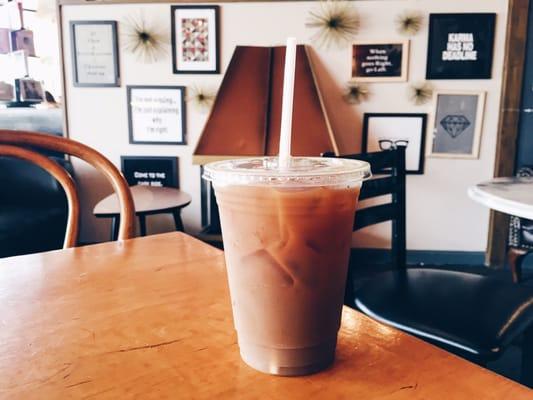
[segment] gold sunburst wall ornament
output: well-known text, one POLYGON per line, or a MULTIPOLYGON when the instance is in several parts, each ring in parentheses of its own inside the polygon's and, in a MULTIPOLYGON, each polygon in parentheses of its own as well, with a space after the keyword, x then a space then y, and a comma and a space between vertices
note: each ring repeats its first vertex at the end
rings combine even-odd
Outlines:
POLYGON ((416 34, 421 29, 423 22, 423 17, 421 13, 417 11, 407 11, 396 16, 396 26, 398 33, 407 36, 412 36, 416 34))
POLYGON ((310 11, 305 25, 308 28, 314 29, 315 33, 310 39, 319 46, 327 48, 333 45, 340 48, 348 46, 351 42, 358 31, 360 26, 360 18, 352 2, 339 0, 321 0, 317 9, 310 11))
POLYGON ((122 24, 123 46, 124 50, 136 55, 139 60, 146 63, 152 63, 157 61, 168 54, 169 40, 169 33, 163 28, 164 24, 158 24, 155 22, 148 22, 142 14, 137 16, 127 18, 122 24))
POLYGON ((216 97, 216 91, 212 89, 198 86, 193 86, 188 89, 188 95, 186 100, 195 106, 200 112, 207 113, 211 108, 213 104, 216 97))
POLYGON ((362 102, 367 100, 370 95, 370 92, 367 86, 363 84, 351 81, 349 81, 346 85, 343 96, 344 101, 348 103, 353 105, 362 103, 362 102))
POLYGON ((430 101, 433 95, 433 86, 428 82, 418 82, 420 83, 415 83, 409 86, 408 91, 409 100, 416 105, 421 105, 426 103, 430 101))

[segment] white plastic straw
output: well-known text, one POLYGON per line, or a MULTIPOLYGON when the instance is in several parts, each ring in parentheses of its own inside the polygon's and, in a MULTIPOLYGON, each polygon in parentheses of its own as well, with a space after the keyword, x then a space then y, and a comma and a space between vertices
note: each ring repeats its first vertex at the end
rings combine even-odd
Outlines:
POLYGON ((279 152, 279 159, 280 167, 286 167, 290 166, 291 150, 292 116, 293 110, 294 79, 295 75, 296 53, 296 39, 292 37, 287 38, 284 74, 281 122, 279 152))

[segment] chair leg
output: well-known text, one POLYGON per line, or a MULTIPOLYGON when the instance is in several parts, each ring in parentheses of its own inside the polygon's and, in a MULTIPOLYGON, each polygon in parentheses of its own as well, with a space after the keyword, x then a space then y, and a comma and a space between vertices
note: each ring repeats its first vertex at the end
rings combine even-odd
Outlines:
POLYGON ((141 236, 146 236, 146 216, 142 214, 140 216, 139 214, 140 232, 141 236))
POLYGON ((118 215, 113 217, 112 216, 111 227, 111 241, 115 241, 118 239, 118 235, 120 222, 120 215, 118 215))
POLYGON ((352 269, 348 266, 347 280, 345 290, 344 300, 344 304, 350 307, 355 308, 354 293, 354 286, 352 269))
POLYGON ((522 364, 521 379, 521 383, 529 387, 533 388, 533 324, 525 331, 523 340, 522 351, 522 364))
POLYGON ((510 248, 507 255, 509 267, 510 267, 512 275, 512 279, 514 283, 520 283, 522 278, 522 263, 525 256, 527 255, 528 251, 520 249, 514 248, 510 248))
POLYGON ((184 232, 184 226, 181 217, 181 211, 180 209, 176 209, 172 211, 172 212, 174 219, 176 231, 184 232))

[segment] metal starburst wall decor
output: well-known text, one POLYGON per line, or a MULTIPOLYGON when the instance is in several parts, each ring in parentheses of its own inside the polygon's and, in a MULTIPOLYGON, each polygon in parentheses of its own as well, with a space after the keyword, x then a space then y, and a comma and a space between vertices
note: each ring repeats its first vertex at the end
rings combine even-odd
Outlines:
POLYGON ((360 19, 358 14, 352 3, 348 1, 334 0, 321 0, 318 8, 309 12, 309 16, 305 25, 309 28, 313 29, 317 32, 310 39, 319 46, 327 48, 333 45, 340 48, 344 47, 350 44, 360 27, 360 19))
POLYGON ((368 99, 370 93, 366 85, 351 81, 349 81, 346 85, 343 96, 344 101, 352 105, 359 104, 368 99))
POLYGON ((193 86, 188 89, 188 95, 186 100, 195 106, 200 112, 207 113, 211 108, 213 104, 216 97, 216 93, 213 89, 197 86, 193 86))
POLYGON ((161 58, 168 54, 169 38, 169 34, 157 24, 147 22, 143 14, 135 17, 131 17, 124 21, 122 30, 123 34, 123 46, 124 50, 136 55, 139 60, 149 64, 157 61, 161 58))
POLYGON ((420 83, 415 83, 409 86, 408 90, 408 94, 410 101, 417 105, 421 105, 426 103, 432 98, 433 92, 433 86, 428 82, 418 82, 420 83))
POLYGON ((396 21, 397 32, 403 35, 410 36, 415 35, 419 31, 422 26, 423 21, 423 17, 421 13, 417 11, 407 11, 397 16, 396 21))

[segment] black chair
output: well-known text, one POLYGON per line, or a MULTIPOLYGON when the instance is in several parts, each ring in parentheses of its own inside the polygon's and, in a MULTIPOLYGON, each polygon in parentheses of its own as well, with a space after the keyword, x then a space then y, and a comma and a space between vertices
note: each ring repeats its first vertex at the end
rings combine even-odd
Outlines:
POLYGON ((348 155, 342 157, 369 161, 374 175, 386 175, 363 183, 360 198, 365 199, 391 194, 393 202, 357 210, 354 226, 354 230, 392 219, 392 270, 375 275, 352 293, 353 281, 351 267, 346 292, 347 304, 353 304, 364 313, 379 321, 415 335, 470 360, 482 364, 499 357, 509 344, 523 334, 522 382, 533 387, 533 288, 506 282, 487 276, 441 269, 421 268, 406 268, 405 219, 405 148, 400 147, 396 150, 358 155, 348 155))
MULTIPOLYGON (((66 197, 62 188, 50 174, 34 164, 8 157, 0 157, 0 257, 6 257, 52 250, 62 248, 67 221, 68 207, 66 197)), ((69 173, 73 173, 72 164, 61 154, 53 152, 40 151, 40 153, 50 157, 65 168, 69 173)))

